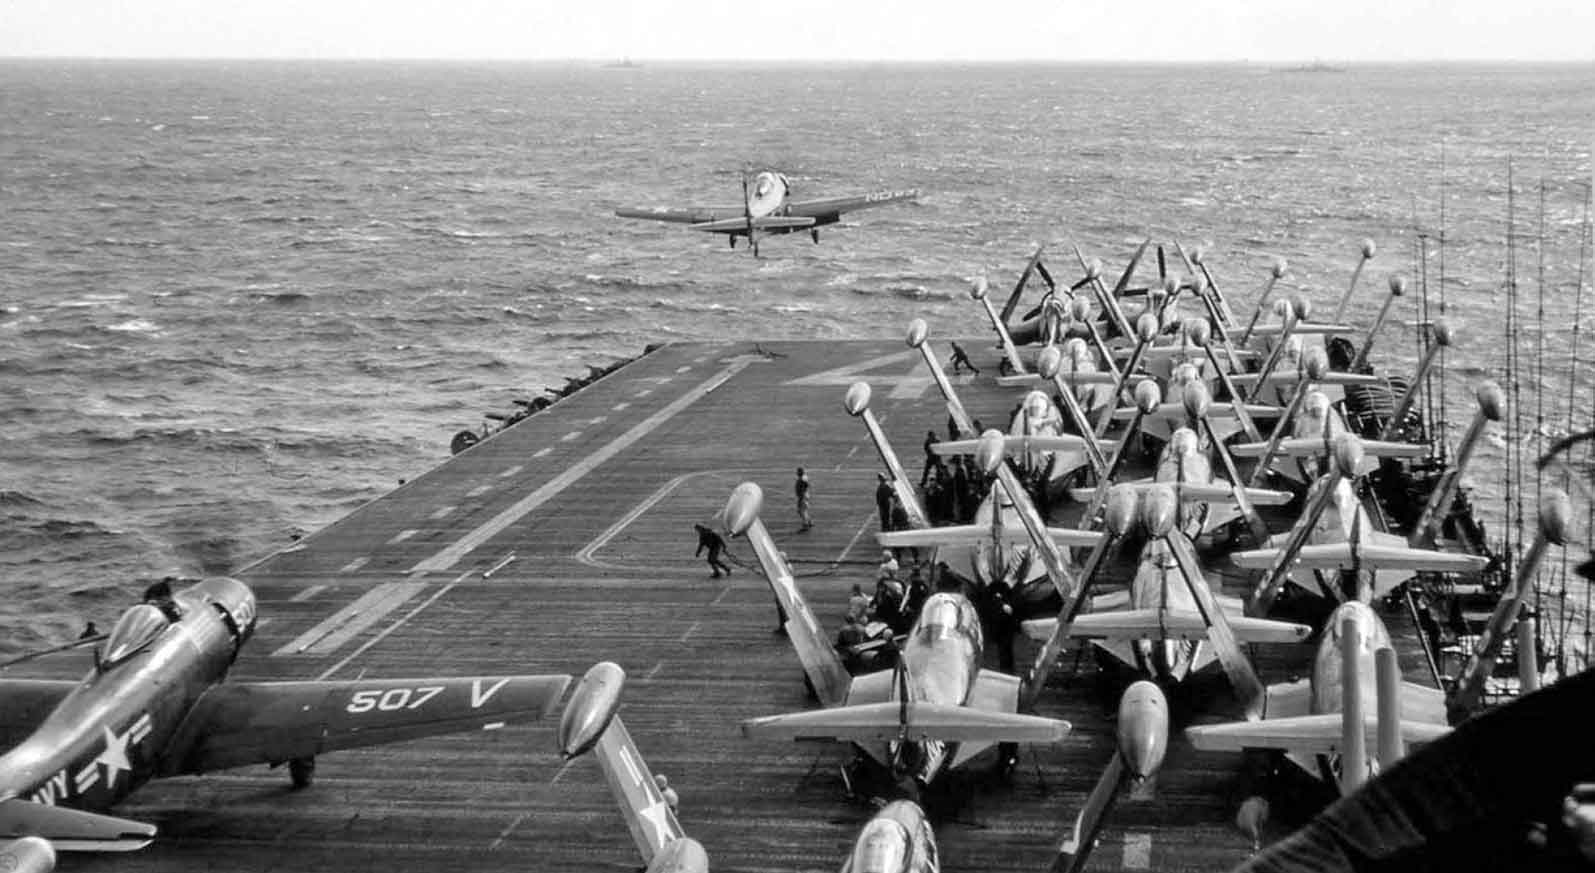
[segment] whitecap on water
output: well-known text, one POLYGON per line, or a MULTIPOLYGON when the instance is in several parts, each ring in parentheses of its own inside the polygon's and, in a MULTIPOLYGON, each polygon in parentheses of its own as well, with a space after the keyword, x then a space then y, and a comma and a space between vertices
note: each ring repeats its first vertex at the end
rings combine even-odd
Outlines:
POLYGON ((136 318, 108 326, 107 330, 119 332, 153 334, 159 331, 158 326, 150 320, 141 318, 136 318))

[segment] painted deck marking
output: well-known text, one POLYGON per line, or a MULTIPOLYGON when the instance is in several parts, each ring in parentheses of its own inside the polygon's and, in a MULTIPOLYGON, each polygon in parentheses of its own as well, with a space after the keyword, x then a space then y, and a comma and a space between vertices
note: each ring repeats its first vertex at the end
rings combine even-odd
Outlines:
POLYGON ((569 442, 577 439, 582 435, 582 431, 579 430, 575 431, 569 432, 560 438, 560 442, 569 442))
POLYGON ((676 368, 675 372, 680 374, 688 372, 692 369, 692 365, 685 365, 680 367, 676 368))
POLYGON ((437 520, 445 517, 455 511, 456 506, 452 505, 445 505, 432 512, 428 517, 433 520, 437 520))
POLYGON ((696 386, 600 448, 572 464, 548 482, 438 553, 417 563, 411 572, 438 572, 451 568, 468 554, 524 517, 599 466, 637 442, 670 419, 723 384, 759 358, 749 356, 736 360, 702 383, 696 386))
POLYGON ((401 543, 419 533, 414 529, 405 529, 400 532, 390 539, 387 544, 392 545, 401 543))
POLYGON ((467 497, 476 497, 484 495, 492 490, 492 486, 488 485, 482 485, 474 488, 467 492, 467 497))
POLYGON ((662 668, 663 662, 661 661, 655 664, 644 676, 644 681, 651 680, 659 671, 662 668))
MULTIPOLYGON (((467 571, 441 587, 429 597, 393 623, 362 644, 347 656, 318 675, 317 680, 325 680, 393 632, 462 582, 471 575, 473 571, 467 571)), ((425 583, 414 581, 420 577, 418 573, 405 583, 391 583, 424 587, 425 583)))
POLYGON ((533 458, 540 458, 545 456, 552 451, 551 447, 546 447, 546 446, 533 453, 533 458))
POLYGON ((524 465, 515 465, 504 470, 498 474, 499 478, 509 478, 519 473, 524 469, 524 465))
POLYGON ((679 642, 683 643, 687 642, 688 638, 698 630, 701 625, 701 621, 694 621, 679 639, 679 642))
POLYGON ((516 554, 511 552, 498 562, 482 574, 484 579, 490 578, 493 575, 516 559, 516 554))
POLYGON ((720 605, 731 589, 729 585, 723 588, 713 601, 711 601, 710 605, 720 605))
POLYGON ((512 821, 510 823, 489 846, 489 850, 496 850, 513 830, 531 814, 527 812, 523 812, 512 821))
POLYGON ((272 653, 273 656, 329 653, 403 604, 425 587, 423 582, 388 582, 374 587, 355 600, 272 653))
POLYGON ((1122 866, 1126 869, 1144 870, 1150 868, 1150 857, 1152 845, 1152 835, 1145 833, 1125 833, 1124 838, 1122 866))
POLYGON ((595 558, 594 554, 639 517, 662 500, 687 479, 698 474, 690 473, 675 477, 662 486, 601 533, 576 553, 575 558, 585 564, 602 567, 606 565, 595 558))
MULTIPOLYGON (((327 587, 323 585, 313 585, 305 588, 293 595, 290 599, 291 602, 302 602, 310 599, 327 587)), ((346 569, 342 572, 353 572, 346 569)))
POLYGON ((623 401, 614 405, 611 409, 615 412, 619 412, 629 408, 630 404, 628 401, 623 401))
POLYGON ((651 394, 653 389, 649 388, 645 388, 637 391, 634 397, 645 397, 651 394))
POLYGON ((562 765, 551 780, 550 784, 558 784, 570 767, 575 764, 578 758, 571 758, 562 765))
POLYGON ((369 562, 369 556, 360 556, 350 561, 338 570, 339 573, 347 574, 356 572, 369 562))

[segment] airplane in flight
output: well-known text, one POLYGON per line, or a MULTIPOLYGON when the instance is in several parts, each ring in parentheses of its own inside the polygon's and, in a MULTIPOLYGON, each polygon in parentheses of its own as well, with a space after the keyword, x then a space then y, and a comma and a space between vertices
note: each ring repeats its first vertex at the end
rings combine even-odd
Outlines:
POLYGON ((156 834, 154 825, 101 814, 151 778, 200 773, 255 764, 287 765, 295 788, 310 784, 317 754, 455 732, 498 729, 507 723, 539 719, 557 703, 570 679, 569 675, 266 682, 226 681, 227 672, 255 628, 257 604, 252 590, 237 580, 221 577, 203 580, 157 602, 141 602, 124 613, 96 653, 92 671, 78 681, 0 679, 0 783, 0 837, 43 836, 60 849, 72 851, 128 851, 146 846, 156 834))
POLYGON ((743 202, 739 206, 716 207, 629 207, 616 209, 618 217, 688 224, 689 229, 727 235, 729 245, 734 249, 738 237, 746 237, 755 256, 759 253, 758 236, 808 231, 815 244, 819 243, 819 227, 839 223, 844 213, 918 198, 919 189, 887 190, 858 195, 797 201, 791 199, 791 186, 786 175, 765 170, 750 180, 745 173, 742 178, 743 202))
MULTIPOLYGON (((581 680, 566 706, 559 729, 560 752, 568 760, 592 750, 623 813, 646 866, 645 873, 705 873, 710 868, 706 851, 688 835, 658 788, 656 778, 618 717, 619 696, 626 675, 618 665, 606 662, 594 666, 581 680)), ((909 800, 895 800, 886 804, 862 826, 842 873, 939 873, 939 858, 933 829, 921 806, 909 800)))
POLYGON ((763 495, 758 485, 750 482, 735 488, 724 510, 727 531, 747 537, 787 618, 784 629, 798 656, 808 683, 824 709, 752 719, 743 723, 743 734, 750 739, 833 739, 852 743, 864 754, 858 763, 873 762, 891 781, 916 794, 936 782, 941 775, 997 744, 1059 742, 1069 732, 1068 722, 1017 713, 1019 678, 980 667, 984 638, 974 606, 959 593, 937 592, 928 598, 900 650, 897 667, 851 677, 796 585, 791 572, 759 517, 763 495))

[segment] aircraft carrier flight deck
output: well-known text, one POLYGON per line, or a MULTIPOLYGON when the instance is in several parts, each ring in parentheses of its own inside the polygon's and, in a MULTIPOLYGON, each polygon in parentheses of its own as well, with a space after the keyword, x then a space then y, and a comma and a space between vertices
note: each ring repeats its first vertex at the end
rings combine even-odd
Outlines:
MULTIPOLYGON (((834 635, 853 582, 874 584, 877 519, 872 493, 880 466, 865 430, 843 410, 843 393, 857 379, 873 384, 875 410, 913 476, 926 430, 945 431, 946 409, 919 355, 900 340, 672 344, 645 355, 237 575, 259 595, 261 624, 232 673, 241 679, 287 679, 565 673, 578 677, 594 663, 612 659, 628 672, 622 712, 642 755, 680 794, 679 818, 719 870, 792 871, 837 868, 871 809, 845 799, 840 769, 851 754, 843 744, 756 742, 741 738, 741 720, 810 708, 797 659, 776 627, 775 601, 744 539, 728 540, 737 570, 717 580, 694 552, 694 523, 711 524, 736 484, 754 480, 765 489, 764 521, 794 565, 801 589, 834 635), (800 465, 813 480, 814 529, 800 533, 792 486, 800 465)), ((555 748, 557 713, 543 722, 322 756, 311 788, 292 790, 286 770, 261 767, 152 782, 113 812, 160 828, 153 846, 130 854, 65 856, 62 870, 173 871, 359 870, 584 871, 640 868, 622 817, 591 756, 564 762, 555 748)), ((1069 720, 1074 730, 1056 746, 1026 746, 1007 778, 965 778, 970 801, 936 832, 947 871, 1035 871, 1051 865, 1057 835, 1070 823, 1114 750, 1111 702, 1094 692, 1090 657, 1073 672, 1074 643, 1036 706, 1040 714, 1069 720)), ((1089 863, 1092 869, 1214 870, 1230 867, 1250 854, 1250 841, 1234 826, 1245 766, 1241 755, 1196 753, 1175 732, 1152 798, 1120 800, 1089 863)), ((994 385, 993 369, 956 378, 971 415, 1001 423, 1023 392, 994 385)), ((1305 675, 1309 645, 1258 650, 1265 683, 1305 675)), ((88 669, 90 653, 79 650, 11 668, 6 676, 71 677, 88 669)), ((1409 621, 1390 617, 1407 679, 1424 681, 1409 621)))

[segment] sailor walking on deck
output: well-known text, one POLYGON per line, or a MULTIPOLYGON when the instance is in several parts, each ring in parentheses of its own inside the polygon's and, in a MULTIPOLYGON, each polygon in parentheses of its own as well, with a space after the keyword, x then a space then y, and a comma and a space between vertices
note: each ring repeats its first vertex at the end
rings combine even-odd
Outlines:
POLYGON ((894 491, 885 474, 879 472, 876 477, 878 482, 875 495, 879 518, 880 530, 885 531, 891 530, 891 505, 894 491))
POLYGON ((973 373, 978 375, 980 371, 972 362, 963 348, 957 342, 949 342, 953 353, 949 363, 955 374, 961 372, 962 368, 966 367, 973 373))
POLYGON ((721 556, 725 548, 724 540, 713 530, 700 524, 695 524, 694 528, 698 534, 698 546, 694 556, 702 555, 707 548, 707 563, 711 568, 713 578, 719 578, 723 575, 729 575, 733 569, 722 560, 721 556))
POLYGON ((800 531, 810 530, 813 526, 810 499, 810 483, 804 468, 798 467, 796 471, 794 488, 795 492, 797 511, 801 519, 800 531))

